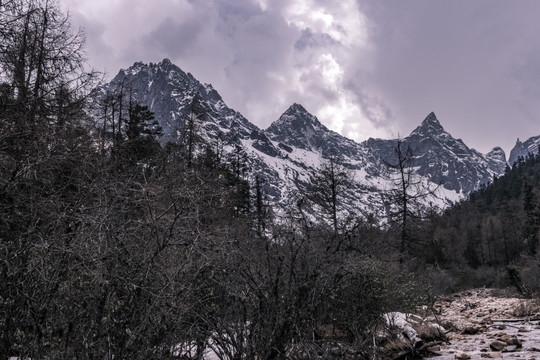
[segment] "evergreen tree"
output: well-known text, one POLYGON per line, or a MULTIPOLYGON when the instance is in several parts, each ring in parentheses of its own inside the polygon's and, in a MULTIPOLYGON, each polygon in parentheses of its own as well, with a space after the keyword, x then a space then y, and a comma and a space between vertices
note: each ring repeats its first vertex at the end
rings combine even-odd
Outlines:
POLYGON ((523 209, 525 212, 525 217, 524 236, 526 248, 528 253, 533 256, 537 253, 538 242, 539 224, 539 215, 534 194, 532 185, 524 181, 523 200, 523 209))
POLYGON ((129 114, 129 118, 127 121, 126 135, 128 140, 134 140, 143 137, 147 137, 156 140, 162 135, 162 128, 159 124, 154 115, 148 108, 148 106, 144 106, 138 103, 130 105, 129 114))

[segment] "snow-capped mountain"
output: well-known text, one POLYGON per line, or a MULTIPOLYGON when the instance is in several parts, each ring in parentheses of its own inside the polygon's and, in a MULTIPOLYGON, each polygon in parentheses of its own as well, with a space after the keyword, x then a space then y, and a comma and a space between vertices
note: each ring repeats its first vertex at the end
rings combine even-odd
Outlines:
MULTIPOLYGON (((257 174, 264 182, 264 191, 269 200, 277 209, 301 198, 308 189, 313 172, 331 156, 349 171, 352 181, 350 188, 343 195, 340 212, 342 217, 372 214, 381 219, 387 210, 382 195, 395 185, 386 165, 395 161, 394 150, 398 140, 372 139, 358 143, 330 130, 300 104, 293 104, 273 123, 266 129, 261 129, 225 104, 217 91, 207 84, 202 84, 166 59, 157 64, 136 63, 127 69, 121 70, 113 80, 100 89, 99 96, 126 88, 135 100, 150 107, 163 129, 164 135, 162 141, 181 141, 196 96, 200 108, 196 126, 200 142, 212 146, 221 144, 225 160, 239 148, 247 154, 252 179, 257 174)), ((498 147, 484 155, 468 147, 459 139, 455 139, 444 130, 434 113, 430 113, 422 123, 408 136, 400 140, 402 144, 411 148, 413 156, 412 164, 422 184, 433 188, 438 187, 437 198, 428 200, 432 204, 443 207, 461 198, 503 172, 506 162, 504 151, 498 147)))
POLYGON ((466 194, 479 188, 481 184, 491 181, 494 175, 501 175, 504 171, 506 161, 504 151, 500 148, 495 148, 485 155, 465 145, 461 139, 455 139, 445 130, 432 111, 426 118, 404 141, 412 150, 415 155, 414 164, 418 167, 417 172, 421 175, 427 177, 430 181, 441 185, 446 189, 455 191, 459 193, 466 194))
POLYGON ((537 154, 540 148, 540 136, 535 136, 528 139, 524 142, 521 142, 518 138, 515 145, 513 149, 511 150, 508 162, 512 166, 518 159, 520 157, 526 158, 529 153, 533 154, 537 154))

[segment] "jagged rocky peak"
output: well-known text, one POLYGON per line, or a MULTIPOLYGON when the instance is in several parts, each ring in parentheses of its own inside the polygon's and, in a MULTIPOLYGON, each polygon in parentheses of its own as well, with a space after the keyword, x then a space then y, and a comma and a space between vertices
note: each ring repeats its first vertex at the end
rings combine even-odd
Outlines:
POLYGON ((320 148, 323 142, 323 138, 329 131, 317 118, 306 110, 302 105, 295 103, 288 108, 280 117, 280 118, 269 126, 266 132, 272 140, 279 141, 285 144, 308 150, 315 150, 320 148))
POLYGON ((444 128, 442 126, 436 116, 434 112, 431 112, 424 120, 419 127, 418 127, 412 132, 414 133, 429 134, 437 134, 445 132, 444 128))
POLYGON ((503 149, 499 147, 495 147, 489 152, 484 156, 488 163, 491 170, 497 175, 504 173, 506 166, 507 166, 506 155, 503 149))
POLYGON ((177 66, 171 62, 168 58, 164 58, 160 63, 154 64, 150 63, 149 66, 151 68, 156 68, 161 70, 164 72, 169 73, 172 71, 176 72, 182 76, 186 76, 195 79, 191 76, 192 75, 187 73, 182 70, 177 66))
MULTIPOLYGON (((223 149, 224 162, 235 156, 231 149, 239 145, 250 156, 248 161, 255 174, 265 179, 268 197, 279 207, 287 204, 291 194, 303 191, 310 173, 309 169, 328 154, 340 154, 346 167, 359 171, 349 192, 349 198, 344 206, 350 214, 373 213, 382 218, 387 210, 380 197, 380 190, 388 187, 384 173, 384 161, 393 162, 395 140, 371 139, 362 143, 357 143, 329 129, 300 104, 292 104, 267 130, 261 130, 236 111, 228 107, 211 85, 201 83, 189 73, 183 71, 166 58, 157 63, 136 62, 132 66, 121 71, 115 79, 95 93, 97 97, 111 91, 129 87, 129 93, 137 101, 150 107, 163 129, 163 143, 170 141, 184 141, 183 129, 195 95, 199 95, 205 114, 197 125, 198 138, 202 149, 207 144, 232 144, 223 149)), ((441 184, 441 204, 450 203, 504 172, 504 153, 499 147, 486 155, 482 155, 445 131, 434 113, 430 113, 411 135, 402 140, 412 148, 415 157, 414 164, 423 181, 430 181, 434 184, 441 184)), ((519 148, 525 150, 532 146, 537 152, 539 142, 530 140, 522 143, 519 148)), ((101 119, 103 114, 96 112, 96 119, 101 119)))
POLYGON ((310 113, 300 104, 294 103, 282 114, 278 120, 271 124, 267 131, 274 133, 279 133, 284 127, 291 128, 299 132, 302 132, 309 129, 310 130, 318 127, 322 127, 322 125, 316 117, 310 113))
POLYGON ((172 62, 167 58, 165 58, 161 61, 160 65, 165 66, 173 66, 172 62))
POLYGON ((511 151, 509 157, 508 161, 510 165, 513 165, 518 159, 520 157, 526 158, 529 153, 535 155, 539 152, 540 148, 540 135, 538 136, 534 136, 528 139, 523 142, 518 138, 514 147, 511 151))
POLYGON ((486 154, 486 157, 491 159, 498 160, 502 161, 506 163, 506 155, 503 149, 502 148, 497 146, 498 147, 494 147, 491 151, 486 154))
MULTIPOLYGON (((198 94, 202 99, 217 102, 222 101, 221 97, 211 84, 202 84, 190 73, 184 71, 179 67, 171 62, 168 58, 164 58, 161 62, 145 64, 141 62, 137 62, 124 72, 133 76, 146 77, 147 85, 166 85, 170 88, 166 90, 162 89, 159 90, 165 94, 171 93, 177 97, 181 95, 187 97, 193 97, 194 94, 198 94)), ((117 77, 122 77, 120 73, 117 77)))

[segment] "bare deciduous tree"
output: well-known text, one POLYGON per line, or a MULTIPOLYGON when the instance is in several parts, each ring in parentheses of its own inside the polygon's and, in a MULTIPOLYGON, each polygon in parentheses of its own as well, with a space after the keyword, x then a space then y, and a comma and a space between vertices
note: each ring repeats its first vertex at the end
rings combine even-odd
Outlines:
POLYGON ((399 225, 400 233, 400 242, 399 249, 402 254, 414 243, 413 229, 418 220, 423 219, 423 205, 431 198, 435 197, 436 188, 430 188, 427 184, 423 184, 421 179, 416 173, 413 164, 414 159, 412 149, 404 144, 402 140, 398 139, 394 148, 394 161, 384 161, 389 171, 394 187, 384 194, 389 211, 388 216, 391 223, 399 225))
POLYGON ((324 159, 320 166, 312 172, 311 182, 308 194, 308 198, 322 211, 324 216, 330 221, 335 235, 338 235, 339 225, 339 207, 347 189, 352 184, 352 176, 350 171, 340 163, 339 156, 332 152, 328 158, 324 159))

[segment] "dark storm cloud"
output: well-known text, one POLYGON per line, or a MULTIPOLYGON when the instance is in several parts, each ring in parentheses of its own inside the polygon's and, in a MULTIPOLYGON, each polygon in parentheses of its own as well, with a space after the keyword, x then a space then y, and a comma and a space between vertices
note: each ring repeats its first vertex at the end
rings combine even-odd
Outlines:
POLYGON ((329 127, 357 139, 406 135, 418 125, 429 112, 434 111, 448 131, 485 153, 493 146, 500 145, 508 152, 517 137, 525 138, 540 134, 538 123, 540 88, 540 42, 536 40, 540 27, 536 17, 540 10, 540 3, 535 0, 508 1, 504 0, 478 0, 458 1, 436 0, 339 0, 155 0, 150 4, 144 1, 64 0, 71 10, 76 25, 84 25, 87 31, 90 62, 99 69, 106 67, 112 75, 137 61, 156 62, 166 57, 204 82, 212 83, 228 104, 262 127, 268 126, 293 102, 301 103, 329 127))

